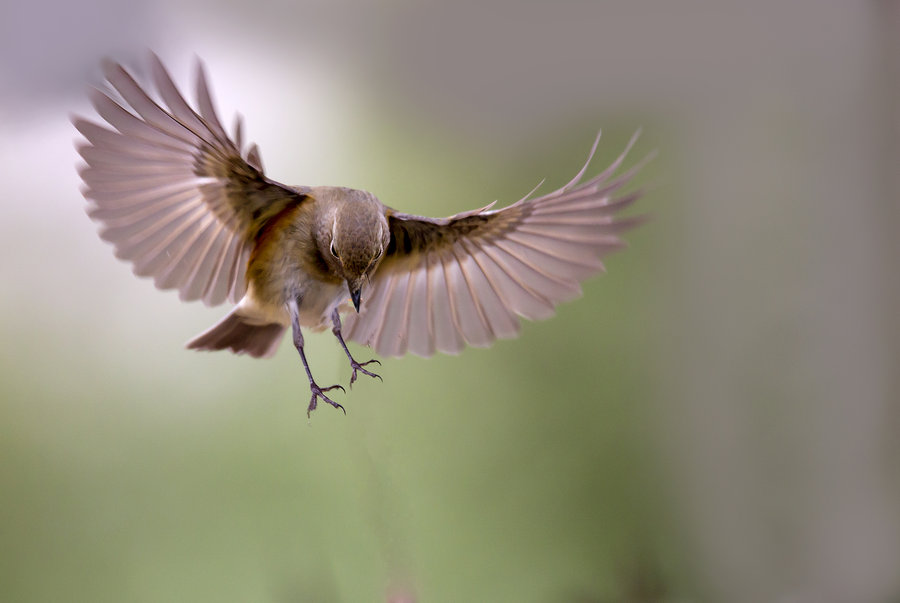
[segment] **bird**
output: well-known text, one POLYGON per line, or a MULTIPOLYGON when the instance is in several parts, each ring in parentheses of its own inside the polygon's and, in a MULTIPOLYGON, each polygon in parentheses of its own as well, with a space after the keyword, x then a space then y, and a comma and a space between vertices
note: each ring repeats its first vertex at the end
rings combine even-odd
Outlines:
POLYGON ((641 130, 636 132, 620 155, 598 175, 583 181, 600 140, 599 132, 584 165, 564 187, 532 199, 538 188, 501 210, 491 205, 439 219, 404 213, 387 206, 370 192, 337 186, 289 186, 266 176, 257 144, 243 144, 243 121, 238 114, 230 136, 216 114, 204 63, 196 60, 196 109, 187 102, 157 54, 150 53, 150 72, 155 94, 119 63, 105 60, 102 69, 109 86, 91 88, 88 95, 102 123, 77 116, 70 118, 82 138, 75 144, 82 159, 78 169, 89 217, 99 224, 99 237, 112 244, 116 256, 132 264, 135 275, 152 278, 159 289, 176 289, 183 301, 200 300, 211 307, 228 301, 234 306, 218 323, 186 343, 193 350, 227 350, 256 357, 272 357, 289 328, 311 389, 308 417, 321 401, 346 412, 332 397, 341 385, 322 387, 315 381, 305 352, 303 331, 331 330, 351 365, 351 387, 360 374, 382 379, 374 370, 377 359, 360 362, 350 353, 347 340, 370 347, 382 357, 460 353, 465 346, 481 347, 520 334, 520 319, 539 320, 552 316, 556 305, 581 295, 580 282, 605 270, 602 258, 626 245, 620 235, 645 221, 645 216, 618 215, 641 197, 642 190, 624 191, 651 155, 617 175, 641 130))

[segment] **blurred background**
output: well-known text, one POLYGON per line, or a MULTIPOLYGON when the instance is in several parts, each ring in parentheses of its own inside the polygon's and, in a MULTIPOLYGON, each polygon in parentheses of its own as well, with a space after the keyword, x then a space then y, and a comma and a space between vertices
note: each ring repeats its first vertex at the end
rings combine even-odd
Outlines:
MULTIPOLYGON (((899 228, 900 222, 900 2, 824 1, 384 2, 153 0, 132 5, 114 0, 5 2, 0 27, 0 159, 4 181, 0 277, 0 598, 4 601, 167 601, 900 602, 899 228), (70 113, 90 115, 86 86, 101 84, 100 60, 114 57, 146 82, 148 48, 160 54, 183 89, 192 93, 194 56, 205 59, 223 120, 240 111, 273 179, 296 184, 362 187, 401 211, 438 216, 521 197, 544 177, 548 192, 578 171, 598 128, 604 129, 594 174, 643 126, 632 160, 658 149, 636 184, 651 187, 639 207, 653 222, 628 235, 631 246, 550 321, 524 324, 522 338, 460 355, 383 360, 383 383, 363 378, 341 401, 348 415, 324 407, 307 420, 308 388, 297 355, 288 341, 273 361, 185 351, 182 344, 228 311, 186 303, 129 273, 84 214, 70 113)), ((350 370, 328 332, 306 338, 319 383, 347 382, 350 370)))

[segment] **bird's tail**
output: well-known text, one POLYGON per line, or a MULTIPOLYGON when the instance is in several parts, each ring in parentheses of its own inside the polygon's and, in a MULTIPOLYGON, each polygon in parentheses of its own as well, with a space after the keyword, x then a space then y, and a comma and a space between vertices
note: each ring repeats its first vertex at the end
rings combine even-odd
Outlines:
POLYGON ((254 357, 272 357, 276 352, 286 327, 277 323, 262 323, 240 315, 236 308, 215 325, 185 344, 188 349, 205 350, 211 351, 216 350, 229 349, 238 354, 246 353, 254 357))

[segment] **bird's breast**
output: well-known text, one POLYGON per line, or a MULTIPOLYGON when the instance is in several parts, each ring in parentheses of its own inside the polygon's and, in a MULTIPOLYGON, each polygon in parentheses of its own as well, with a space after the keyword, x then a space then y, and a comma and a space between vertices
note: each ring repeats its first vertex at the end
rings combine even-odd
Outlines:
POLYGON ((242 316, 264 323, 278 323, 286 326, 290 325, 290 315, 288 307, 290 297, 294 297, 298 302, 300 326, 316 331, 331 326, 331 315, 335 308, 343 305, 349 307, 349 293, 346 284, 337 285, 309 279, 297 286, 293 295, 284 295, 276 297, 260 295, 259 290, 252 283, 239 305, 242 316))
POLYGON ((316 281, 310 281, 299 296, 299 316, 301 325, 316 331, 331 326, 331 315, 335 308, 349 301, 349 292, 345 283, 338 285, 316 281))

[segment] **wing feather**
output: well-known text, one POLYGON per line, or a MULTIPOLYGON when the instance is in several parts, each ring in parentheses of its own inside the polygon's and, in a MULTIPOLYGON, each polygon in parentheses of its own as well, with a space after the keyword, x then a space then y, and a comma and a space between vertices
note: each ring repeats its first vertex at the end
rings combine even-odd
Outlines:
POLYGON ((101 206, 94 206, 88 209, 88 213, 93 219, 101 221, 105 228, 109 228, 133 224, 156 214, 160 214, 156 219, 162 218, 169 211, 177 208, 184 204, 200 203, 199 194, 192 187, 186 187, 181 190, 171 192, 166 191, 162 194, 158 191, 122 199, 117 203, 111 203, 101 206))
POLYGON ((108 60, 104 65, 104 74, 107 79, 121 96, 146 123, 170 136, 174 139, 183 141, 192 147, 202 141, 196 133, 188 129, 158 104, 141 88, 130 74, 121 66, 108 60))
POLYGON ((390 333, 386 327, 393 326, 395 320, 399 325, 399 315, 402 310, 399 306, 405 304, 406 285, 409 281, 409 272, 404 271, 392 274, 388 282, 384 302, 381 307, 380 317, 372 334, 372 346, 376 349, 394 349, 394 334, 390 333))
POLYGON ((429 267, 429 286, 431 297, 430 309, 435 349, 446 353, 457 354, 462 350, 465 344, 459 331, 445 274, 444 264, 439 254, 429 254, 427 260, 429 267))
POLYGON ((203 217, 194 223, 190 229, 185 233, 186 239, 180 250, 176 253, 167 252, 168 259, 166 267, 159 270, 159 280, 163 288, 173 288, 187 276, 194 267, 200 262, 204 244, 206 240, 214 240, 214 234, 219 225, 214 216, 206 213, 203 217))
POLYGON ((642 196, 640 191, 618 194, 631 181, 649 157, 615 177, 637 139, 637 132, 612 164, 595 177, 581 183, 600 140, 594 142, 587 162, 571 181, 554 192, 531 200, 529 195, 504 209, 494 210, 490 206, 447 218, 435 219, 387 211, 391 239, 384 258, 372 278, 373 304, 364 301, 360 313, 346 317, 349 339, 373 346, 377 353, 388 356, 410 352, 427 357, 437 351, 457 353, 465 344, 482 347, 499 338, 515 337, 520 331, 520 317, 539 321, 552 315, 557 304, 581 295, 580 281, 605 270, 602 257, 626 246, 620 235, 643 221, 643 217, 618 218, 618 214, 642 196))
POLYGON ((104 64, 104 74, 120 101, 102 90, 93 90, 89 95, 98 114, 112 129, 76 117, 72 122, 86 140, 77 145, 85 164, 80 170, 91 218, 101 224, 101 236, 114 245, 117 256, 131 262, 137 275, 153 277, 157 287, 178 289, 182 300, 200 299, 212 306, 228 299, 236 303, 245 291, 246 264, 257 235, 269 219, 305 197, 299 190, 267 179, 262 172, 257 150, 241 156, 242 134, 239 120, 236 126, 237 144, 229 138, 216 113, 203 66, 198 62, 196 75, 198 112, 191 108, 156 55, 151 56, 151 74, 162 103, 156 101, 123 67, 114 63, 104 64))
POLYGON ((163 157, 158 159, 142 157, 142 155, 120 150, 116 151, 81 145, 78 150, 80 155, 88 162, 95 167, 84 166, 81 171, 82 173, 88 170, 105 171, 116 171, 120 173, 131 173, 140 174, 145 173, 149 170, 157 171, 162 170, 172 170, 182 173, 186 171, 183 158, 176 155, 163 157), (135 159, 143 160, 140 164, 136 164, 135 159))
POLYGON ((216 139, 221 142, 228 142, 236 150, 240 150, 240 146, 235 144, 229 138, 216 113, 207 80, 206 72, 202 62, 197 61, 196 66, 196 91, 200 113, 200 117, 204 123, 211 131, 216 139))
MULTIPOLYGON (((222 237, 222 243, 224 250, 216 260, 215 268, 206 280, 206 286, 201 297, 204 301, 211 299, 221 299, 227 297, 234 288, 235 270, 243 271, 246 267, 246 258, 249 253, 249 249, 243 246, 238 238, 234 237, 226 238, 222 237), (240 264, 243 258, 243 265, 240 264)), ((243 283, 239 293, 243 293, 243 283)), ((236 294, 230 297, 238 297, 236 294)))
POLYGON ((408 346, 409 329, 404 327, 409 321, 412 293, 415 271, 399 272, 395 278, 394 293, 388 304, 383 322, 376 341, 376 349, 383 349, 388 351, 387 356, 399 356, 405 354, 408 346))
POLYGON ((580 287, 577 281, 560 278, 546 272, 541 266, 532 264, 498 245, 485 247, 483 251, 502 267, 503 271, 512 278, 536 298, 555 302, 573 298, 580 293, 580 287))
POLYGON ((417 355, 427 357, 433 355, 435 351, 435 340, 432 323, 432 303, 430 269, 426 256, 410 277, 410 287, 407 330, 408 334, 407 342, 409 351, 417 355))
POLYGON ((457 257, 465 275, 472 298, 477 306, 485 328, 482 334, 488 338, 482 344, 486 346, 493 342, 497 338, 510 338, 518 334, 519 324, 505 303, 499 291, 500 284, 492 280, 492 274, 485 271, 485 266, 491 262, 477 253, 473 253, 473 247, 467 245, 467 241, 464 237, 457 243, 457 257), (466 255, 460 258, 460 251, 466 255))
POLYGON ((150 243, 149 249, 143 246, 144 251, 134 264, 137 273, 143 275, 154 275, 162 288, 162 278, 165 267, 174 255, 173 251, 180 251, 183 246, 183 241, 197 225, 209 215, 203 207, 194 207, 188 212, 173 214, 164 225, 156 229, 153 235, 144 240, 150 243))
POLYGON ((95 89, 90 92, 89 96, 96 111, 104 120, 125 136, 135 138, 163 149, 170 149, 176 151, 189 151, 194 147, 191 142, 182 138, 177 138, 158 128, 144 121, 125 109, 104 92, 95 89))
MULTIPOLYGON (((371 334, 375 326, 375 321, 368 321, 365 323, 344 318, 342 322, 342 333, 346 340, 351 340, 359 342, 363 342, 368 346, 371 338, 371 334)), ((362 290, 362 298, 366 299, 365 306, 368 311, 375 313, 379 312, 384 298, 384 293, 386 278, 374 283, 367 281, 362 290)))
POLYGON ((470 240, 469 249, 479 267, 496 294, 503 307, 512 311, 516 314, 532 320, 547 318, 553 314, 553 306, 544 296, 530 288, 525 282, 523 271, 517 272, 490 247, 470 240))
POLYGON ((166 146, 159 146, 145 141, 137 137, 130 137, 81 118, 75 117, 73 123, 77 130, 94 146, 82 145, 82 148, 93 148, 115 152, 121 155, 131 156, 147 160, 152 159, 160 161, 189 161, 193 160, 193 154, 189 148, 166 146))
POLYGON ((470 280, 469 272, 466 268, 466 264, 472 261, 466 254, 460 254, 457 249, 451 248, 449 257, 445 258, 444 271, 447 280, 457 324, 464 339, 468 344, 477 347, 485 347, 491 343, 492 335, 489 326, 477 301, 477 296, 470 280))
POLYGON ((156 88, 168 107, 170 114, 187 130, 194 132, 203 132, 208 130, 198 114, 190 107, 177 88, 168 72, 160 59, 155 53, 151 53, 151 70, 156 88))

